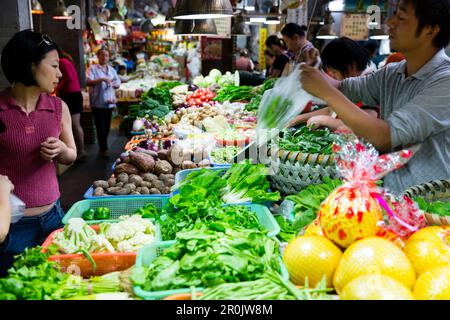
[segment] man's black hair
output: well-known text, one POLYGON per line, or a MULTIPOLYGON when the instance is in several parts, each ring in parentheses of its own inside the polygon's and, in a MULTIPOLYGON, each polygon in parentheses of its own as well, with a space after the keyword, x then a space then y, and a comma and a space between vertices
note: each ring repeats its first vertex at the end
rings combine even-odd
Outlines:
MULTIPOLYGON (((42 34, 28 29, 16 33, 7 43, 3 49, 1 55, 1 66, 6 78, 10 83, 19 82, 28 87, 37 84, 32 74, 32 64, 38 65, 45 57, 47 53, 57 49, 56 44, 51 41, 49 45, 44 39, 42 34)), ((46 41, 50 39, 45 36, 46 41)))
POLYGON ((284 26, 285 27, 281 30, 281 34, 290 38, 293 38, 295 34, 297 34, 302 37, 304 37, 306 36, 307 28, 306 26, 301 26, 297 24, 293 23, 289 23, 284 26))
POLYGON ((356 65, 357 69, 361 72, 365 70, 369 64, 371 59, 370 53, 363 47, 354 41, 346 37, 342 37, 331 41, 322 51, 321 56, 322 61, 325 68, 330 67, 337 70, 347 77, 349 68, 354 64, 356 65))
POLYGON ((374 55, 379 48, 379 46, 376 40, 369 40, 364 44, 364 48, 369 51, 370 54, 374 55))
POLYGON ((274 35, 272 35, 267 38, 265 43, 267 47, 269 47, 273 45, 278 46, 284 49, 286 48, 286 47, 282 39, 278 38, 278 36, 274 35))
POLYGON ((403 3, 410 4, 414 7, 415 15, 418 20, 418 27, 415 34, 419 35, 425 26, 439 26, 440 30, 433 40, 433 45, 438 48, 446 48, 450 42, 450 0, 403 0, 403 3))

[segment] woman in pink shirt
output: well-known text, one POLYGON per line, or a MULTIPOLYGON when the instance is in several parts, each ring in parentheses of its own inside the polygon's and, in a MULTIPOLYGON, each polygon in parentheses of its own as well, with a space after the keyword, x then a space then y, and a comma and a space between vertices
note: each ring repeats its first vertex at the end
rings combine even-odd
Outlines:
POLYGON ((48 36, 29 30, 23 30, 12 37, 1 51, 1 67, 11 86, 0 93, 0 175, 7 176, 14 186, 14 192, 26 205, 23 218, 11 225, 7 237, 0 245, 0 276, 4 275, 7 269, 11 266, 14 256, 23 252, 25 248, 41 244, 50 233, 56 229, 62 227, 61 221, 64 215, 60 205, 60 195, 55 163, 70 164, 76 159, 76 148, 72 132, 70 112, 66 104, 60 98, 49 95, 55 90, 62 75, 59 69, 59 57, 55 45, 48 36))
POLYGON ((60 48, 58 48, 58 52, 60 59, 59 65, 62 77, 58 86, 57 89, 58 96, 67 104, 71 115, 73 132, 78 152, 78 156, 77 159, 83 159, 86 155, 84 144, 84 133, 81 125, 80 118, 83 108, 83 97, 81 92, 79 78, 71 56, 66 52, 60 48))

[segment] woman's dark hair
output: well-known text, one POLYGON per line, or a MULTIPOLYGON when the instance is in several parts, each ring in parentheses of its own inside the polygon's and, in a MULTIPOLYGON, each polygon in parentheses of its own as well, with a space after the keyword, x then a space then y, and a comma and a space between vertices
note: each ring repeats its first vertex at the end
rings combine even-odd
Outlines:
POLYGON ((273 45, 277 46, 281 48, 286 49, 286 47, 284 41, 276 36, 277 35, 272 35, 267 38, 265 43, 267 47, 269 47, 273 45))
POLYGON ((450 0, 402 0, 406 4, 411 4, 414 8, 416 16, 418 20, 418 27, 416 31, 416 35, 419 35, 425 26, 439 26, 440 30, 433 40, 433 45, 438 48, 446 48, 450 42, 450 0))
POLYGON ((37 85, 32 74, 32 65, 33 63, 37 65, 44 59, 47 53, 57 49, 56 45, 49 37, 29 29, 16 33, 8 42, 3 49, 1 55, 1 66, 6 78, 10 83, 19 82, 28 87, 33 85, 37 85))
POLYGON ((339 71, 345 76, 347 76, 349 68, 354 64, 356 65, 357 69, 361 72, 365 70, 369 64, 371 59, 370 53, 363 47, 354 41, 346 37, 342 37, 331 41, 322 51, 321 56, 322 61, 325 68, 330 67, 339 71))
POLYGON ((74 62, 72 56, 66 51, 61 48, 62 47, 56 46, 58 53, 58 54, 60 58, 64 58, 70 61, 74 64, 74 62))
POLYGON ((297 34, 301 37, 306 37, 307 27, 303 25, 301 26, 297 24, 293 23, 289 23, 284 26, 285 27, 281 30, 281 34, 290 38, 293 38, 295 34, 297 34))

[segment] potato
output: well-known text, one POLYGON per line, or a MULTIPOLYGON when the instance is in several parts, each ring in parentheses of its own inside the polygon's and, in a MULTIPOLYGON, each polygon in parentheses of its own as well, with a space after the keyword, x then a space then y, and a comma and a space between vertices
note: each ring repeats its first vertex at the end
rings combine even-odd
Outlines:
POLYGON ((107 189, 108 193, 114 195, 128 195, 130 193, 130 189, 126 188, 116 187, 112 187, 107 189))
POLYGON ((151 182, 158 179, 158 176, 154 175, 156 174, 147 173, 143 175, 143 177, 144 181, 151 182))
POLYGON ((140 187, 144 188, 143 187, 149 188, 149 189, 153 187, 153 183, 145 181, 142 181, 140 185, 140 187))
MULTIPOLYGON (((116 185, 117 181, 118 180, 114 177, 112 177, 108 179, 108 183, 109 187, 114 187, 116 185)), ((107 189, 106 187, 105 189, 107 189)))
POLYGON ((160 192, 163 194, 170 194, 171 192, 171 191, 170 187, 164 187, 162 191, 160 192))
POLYGON ((152 156, 154 158, 158 158, 158 153, 152 150, 138 149, 140 150, 136 150, 136 152, 144 153, 144 154, 152 156))
POLYGON ((130 175, 128 181, 129 183, 133 183, 134 185, 139 186, 140 184, 143 180, 143 178, 138 175, 130 175))
POLYGON ((183 150, 179 145, 175 144, 174 145, 173 144, 169 150, 168 149, 167 156, 168 157, 167 161, 169 161, 171 165, 176 166, 181 164, 183 160, 183 150))
POLYGON ((141 193, 142 187, 137 187, 135 191, 136 192, 137 192, 141 193))
POLYGON ((101 187, 96 187, 93 193, 93 196, 103 196, 104 194, 104 189, 101 187))
POLYGON ((164 189, 165 185, 163 181, 157 180, 153 182, 153 187, 156 188, 161 191, 164 189))
POLYGON ((150 192, 150 194, 161 194, 161 191, 155 188, 153 188, 149 190, 150 192))
POLYGON ((130 163, 121 163, 115 167, 115 174, 120 175, 121 173, 134 174, 138 174, 139 172, 138 168, 132 164, 130 163))
POLYGON ((196 164, 191 161, 183 161, 182 166, 181 164, 181 168, 182 170, 189 169, 193 169, 197 168, 196 164))
POLYGON ((157 155, 160 161, 161 160, 167 160, 169 159, 168 154, 169 150, 159 150, 157 154, 157 155))
POLYGON ((174 179, 170 179, 166 181, 165 185, 169 187, 173 187, 171 186, 175 185, 175 181, 174 179))
POLYGON ((142 187, 141 190, 141 194, 149 194, 149 188, 145 187, 142 187))
POLYGON ((172 172, 173 168, 171 164, 168 161, 164 160, 160 160, 155 162, 154 172, 156 175, 165 174, 169 174, 172 172))
POLYGON ((102 180, 96 180, 98 181, 94 181, 93 185, 95 189, 96 188, 100 187, 105 189, 109 187, 108 181, 102 180))
POLYGON ((125 184, 129 182, 128 181, 129 178, 127 173, 121 173, 117 178, 118 182, 121 182, 125 184))
POLYGON ((125 183, 121 182, 117 182, 115 186, 116 187, 121 187, 119 188, 124 187, 125 183))
POLYGON ((141 195, 141 193, 139 192, 133 191, 129 194, 132 195, 141 195))
POLYGON ((132 183, 129 183, 127 184, 123 187, 128 188, 132 191, 135 191, 137 189, 136 185, 132 183))
POLYGON ((145 153, 139 152, 132 152, 134 151, 130 152, 130 162, 135 165, 138 169, 144 172, 151 172, 155 166, 155 162, 152 156, 145 153))

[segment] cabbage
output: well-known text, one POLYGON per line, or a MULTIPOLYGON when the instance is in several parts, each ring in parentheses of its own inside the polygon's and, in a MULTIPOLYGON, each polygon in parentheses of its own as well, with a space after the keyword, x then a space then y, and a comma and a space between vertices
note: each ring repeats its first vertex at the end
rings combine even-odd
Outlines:
POLYGON ((215 83, 217 83, 222 76, 221 70, 220 72, 218 69, 212 69, 209 74, 209 77, 213 78, 215 83))

